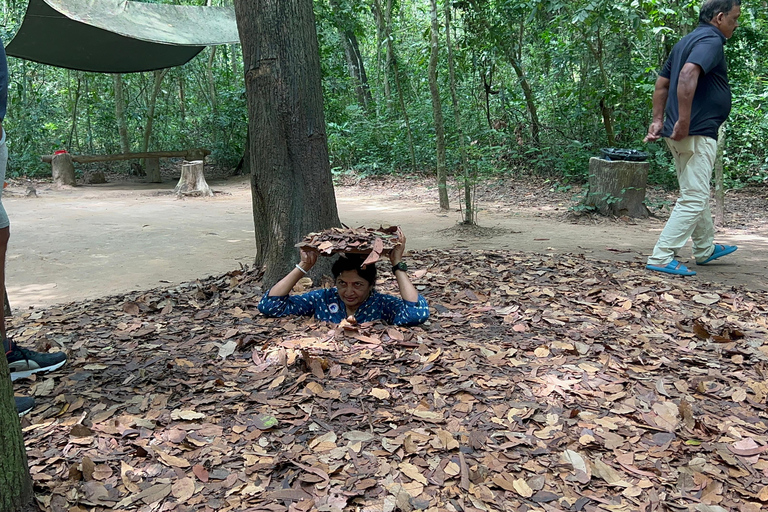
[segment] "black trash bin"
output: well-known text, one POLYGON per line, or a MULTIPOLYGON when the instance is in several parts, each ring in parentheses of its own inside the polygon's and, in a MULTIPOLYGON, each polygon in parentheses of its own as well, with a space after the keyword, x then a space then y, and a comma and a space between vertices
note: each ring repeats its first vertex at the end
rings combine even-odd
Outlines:
POLYGON ((601 148, 600 151, 602 159, 612 161, 626 161, 641 162, 646 161, 649 155, 645 152, 637 150, 631 149, 605 148, 601 148))

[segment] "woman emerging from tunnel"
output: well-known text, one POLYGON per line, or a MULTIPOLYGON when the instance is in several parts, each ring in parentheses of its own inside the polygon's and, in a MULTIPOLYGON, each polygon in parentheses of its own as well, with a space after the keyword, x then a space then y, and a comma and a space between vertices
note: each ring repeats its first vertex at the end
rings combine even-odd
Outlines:
POLYGON ((315 290, 307 293, 291 296, 290 292, 296 284, 317 262, 318 252, 301 248, 301 260, 292 271, 265 293, 258 305, 258 309, 266 316, 277 317, 292 315, 306 316, 313 315, 317 320, 339 323, 346 319, 352 323, 360 323, 380 320, 393 325, 405 326, 422 324, 430 317, 426 300, 416 291, 407 274, 407 268, 402 259, 405 248, 405 237, 401 234, 400 243, 390 252, 390 259, 401 297, 380 293, 375 290, 377 271, 374 263, 361 267, 367 255, 343 254, 334 262, 331 271, 335 280, 335 287, 315 290))

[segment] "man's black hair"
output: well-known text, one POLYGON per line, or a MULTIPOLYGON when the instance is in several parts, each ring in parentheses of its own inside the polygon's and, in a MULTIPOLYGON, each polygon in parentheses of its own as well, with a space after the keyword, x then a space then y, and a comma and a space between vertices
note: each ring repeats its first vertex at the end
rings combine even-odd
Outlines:
POLYGON ((710 23, 720 12, 727 14, 736 6, 741 6, 741 0, 706 0, 702 5, 700 9, 699 21, 703 23, 710 23))
POLYGON ((368 255, 348 254, 342 254, 333 264, 331 271, 335 280, 343 271, 354 270, 372 286, 375 285, 377 274, 377 272, 375 264, 368 264, 364 269, 360 267, 368 255))

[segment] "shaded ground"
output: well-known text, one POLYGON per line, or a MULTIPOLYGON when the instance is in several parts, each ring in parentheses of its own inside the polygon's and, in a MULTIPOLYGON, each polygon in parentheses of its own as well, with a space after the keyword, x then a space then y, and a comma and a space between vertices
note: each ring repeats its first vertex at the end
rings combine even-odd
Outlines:
MULTIPOLYGON (((342 218, 348 224, 400 223, 408 236, 413 280, 430 304, 432 319, 420 328, 395 328, 377 324, 346 329, 302 319, 265 319, 254 309, 263 290, 259 273, 250 269, 248 183, 233 180, 212 186, 231 195, 181 201, 145 188, 139 191, 112 185, 72 191, 40 191, 40 199, 9 198, 17 258, 9 263, 9 292, 14 303, 62 303, 47 309, 17 309, 10 332, 21 345, 68 352, 71 364, 53 374, 17 382, 16 393, 35 395, 38 405, 23 423, 38 503, 46 511, 353 511, 637 510, 758 511, 768 500, 768 448, 766 400, 768 393, 768 299, 764 194, 740 193, 733 199, 722 241, 739 241, 743 248, 724 264, 702 267, 694 280, 647 273, 642 264, 664 220, 609 220, 568 214, 569 196, 538 184, 498 183, 482 191, 481 231, 457 228, 458 213, 443 214, 432 207, 433 191, 421 182, 366 182, 336 189, 342 218), (35 281, 51 283, 47 297, 24 288, 35 281)), ((382 271, 379 288, 392 291, 392 275, 382 271)))

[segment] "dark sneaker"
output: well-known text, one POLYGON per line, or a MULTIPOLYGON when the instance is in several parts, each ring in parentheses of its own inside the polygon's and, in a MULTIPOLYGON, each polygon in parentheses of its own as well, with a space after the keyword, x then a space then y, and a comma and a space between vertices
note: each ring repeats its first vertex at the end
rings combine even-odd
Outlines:
POLYGON ((39 372, 47 372, 56 370, 62 367, 67 361, 67 357, 63 352, 43 353, 21 348, 14 343, 9 341, 11 349, 6 355, 11 374, 11 380, 14 381, 21 378, 25 378, 39 372))
POLYGON ((15 403, 17 411, 19 418, 29 413, 35 406, 35 402, 34 398, 30 397, 19 397, 15 396, 15 403))

